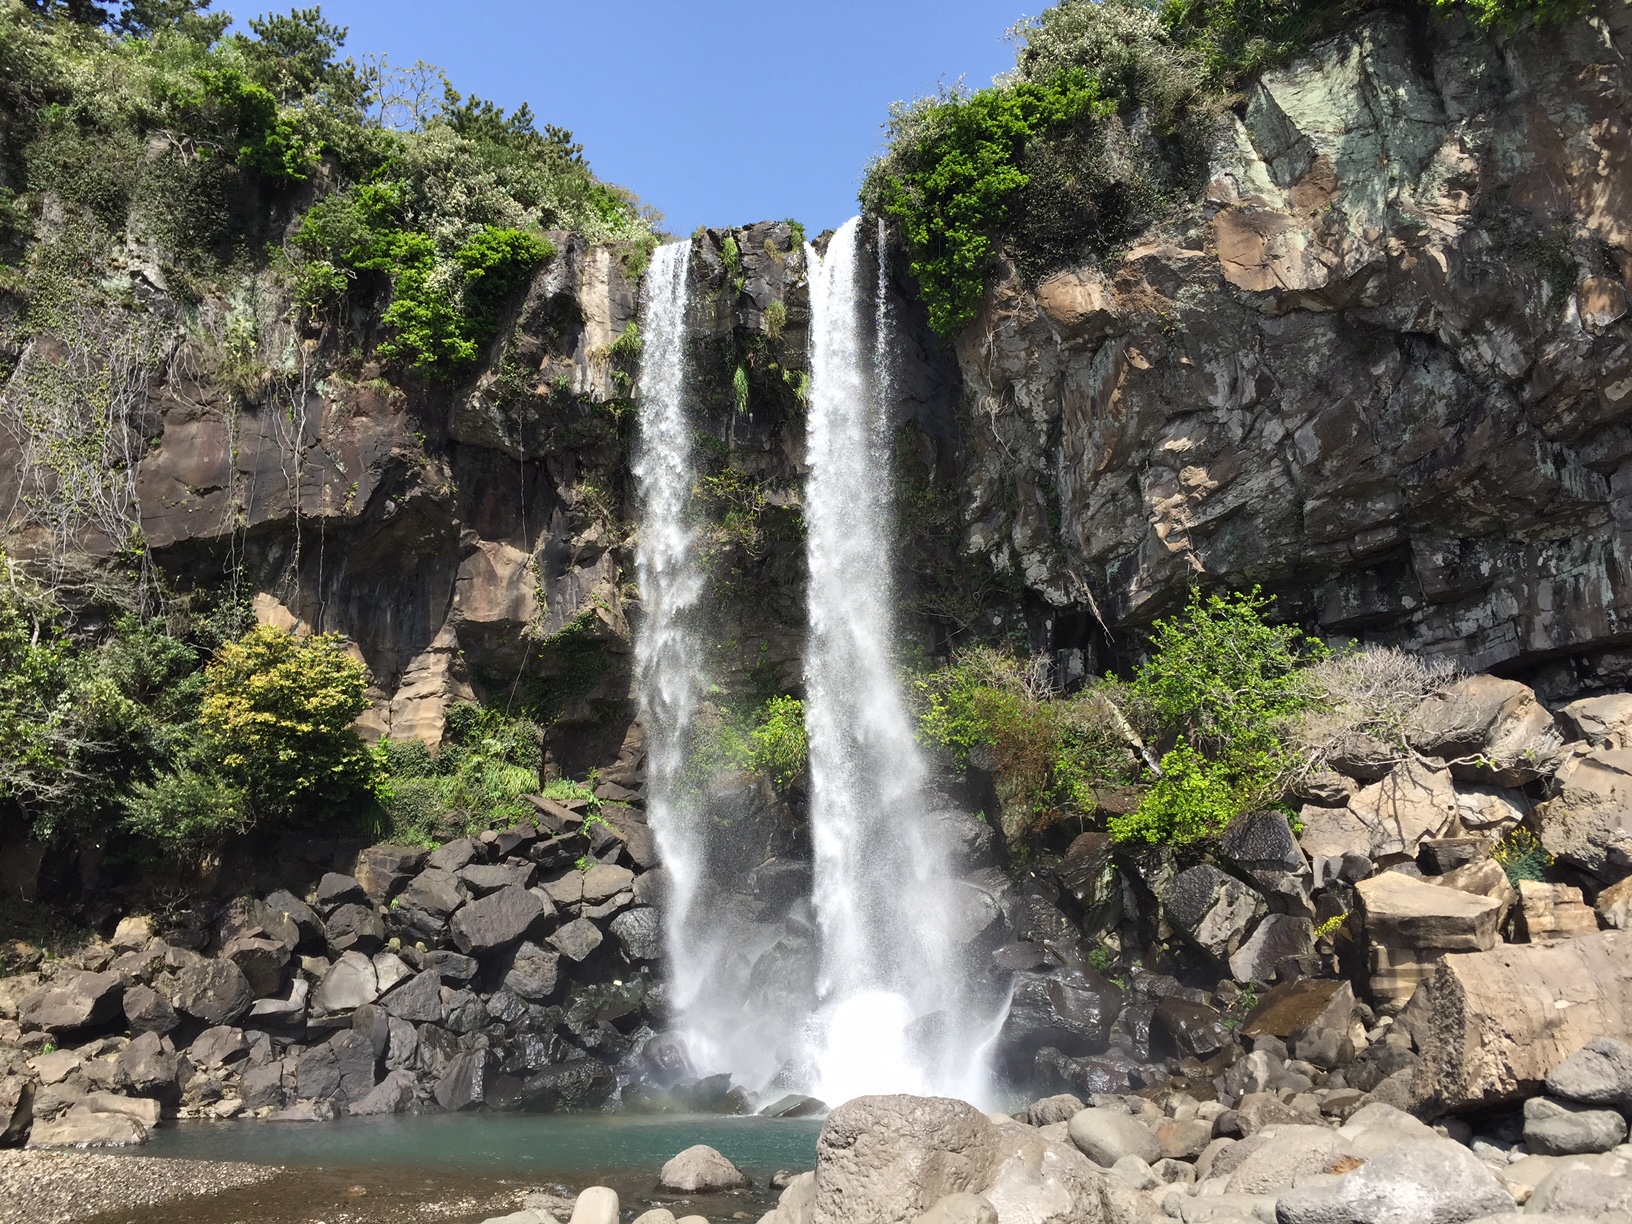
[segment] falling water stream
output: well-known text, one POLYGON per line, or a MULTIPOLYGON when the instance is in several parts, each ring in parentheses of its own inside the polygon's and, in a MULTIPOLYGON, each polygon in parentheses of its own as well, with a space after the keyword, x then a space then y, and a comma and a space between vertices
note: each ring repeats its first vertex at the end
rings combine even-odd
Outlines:
POLYGON ((882 269, 876 294, 868 292, 860 218, 836 231, 824 255, 807 246, 811 307, 811 369, 806 506, 809 594, 806 666, 815 905, 821 928, 820 1010, 814 1022, 815 1093, 830 1103, 877 1092, 940 1092, 966 1096, 981 1095, 979 1046, 986 1032, 950 931, 960 900, 940 828, 923 795, 926 774, 894 661, 890 428, 886 413, 888 311, 882 269))

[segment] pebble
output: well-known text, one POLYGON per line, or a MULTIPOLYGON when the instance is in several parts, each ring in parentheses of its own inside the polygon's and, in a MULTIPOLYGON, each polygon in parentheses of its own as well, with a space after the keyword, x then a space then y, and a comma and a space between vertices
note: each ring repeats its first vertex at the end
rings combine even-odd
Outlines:
POLYGON ((177 1200, 216 1193, 265 1181, 282 1171, 277 1166, 110 1155, 79 1151, 0 1150, 0 1203, 5 1203, 5 1224, 64 1224, 104 1212, 157 1206, 177 1200))

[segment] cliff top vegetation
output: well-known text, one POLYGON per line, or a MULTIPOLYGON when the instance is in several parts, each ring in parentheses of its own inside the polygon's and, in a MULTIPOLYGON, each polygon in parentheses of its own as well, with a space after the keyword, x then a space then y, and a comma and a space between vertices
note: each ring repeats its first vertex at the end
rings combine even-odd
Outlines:
POLYGON ((1001 249, 1032 279, 1077 260, 1104 258, 1135 234, 1196 196, 1205 178, 1207 140, 1218 117, 1251 79, 1361 16, 1390 6, 1430 10, 1437 18, 1470 20, 1480 27, 1510 33, 1523 22, 1556 23, 1585 13, 1585 0, 1063 0, 1010 30, 1018 51, 1015 69, 984 90, 951 89, 892 108, 888 148, 867 170, 860 199, 866 212, 888 218, 904 242, 934 329, 950 339, 976 314, 992 259, 1001 249))

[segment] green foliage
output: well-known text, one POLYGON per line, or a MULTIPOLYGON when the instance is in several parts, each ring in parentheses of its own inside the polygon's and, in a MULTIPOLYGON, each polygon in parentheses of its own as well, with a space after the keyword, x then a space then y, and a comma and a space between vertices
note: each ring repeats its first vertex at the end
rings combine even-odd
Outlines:
POLYGON ((203 755, 217 771, 243 788, 255 815, 290 814, 306 808, 332 809, 373 789, 373 762, 352 724, 367 706, 368 670, 347 653, 342 638, 333 634, 302 636, 262 624, 221 649, 205 671, 203 698, 198 719, 203 755))
MULTIPOLYGON (((420 742, 382 740, 372 749, 381 780, 377 791, 392 837, 413 844, 428 844, 448 837, 494 827, 511 827, 534 812, 526 796, 540 792, 539 766, 542 754, 542 734, 538 726, 526 719, 507 716, 500 710, 459 702, 448 709, 442 743, 434 755, 420 742)), ((545 787, 546 797, 559 797, 545 787)))
POLYGON ((1100 99, 1098 84, 1078 68, 1057 73, 1046 82, 1022 81, 965 95, 949 93, 896 110, 891 122, 892 150, 870 169, 862 200, 869 210, 890 217, 906 240, 911 268, 925 301, 931 326, 944 337, 954 335, 979 307, 989 255, 1012 214, 1017 195, 1029 180, 1020 163, 1029 141, 1084 118, 1110 113, 1111 104, 1100 99))
POLYGON ((239 785, 216 774, 184 768, 176 772, 158 776, 153 782, 136 782, 126 800, 125 827, 181 856, 196 855, 218 849, 230 836, 243 833, 252 823, 247 794, 239 785))
POLYGON ((1545 881, 1547 869, 1554 865, 1554 860, 1533 832, 1523 827, 1515 827, 1493 849, 1493 857, 1503 868, 1515 888, 1521 880, 1545 881))
POLYGON ((761 709, 758 722, 748 734, 754 767, 767 774, 779 789, 786 790, 808 767, 808 735, 804 717, 803 703, 798 698, 783 695, 770 698, 761 709))
POLYGON ((1183 615, 1156 621, 1150 658, 1139 668, 1129 691, 1130 704, 1160 733, 1177 740, 1162 762, 1162 777, 1153 785, 1136 811, 1110 821, 1113 838, 1185 846, 1216 836, 1239 814, 1262 804, 1277 802, 1293 762, 1285 741, 1289 726, 1317 697, 1306 669, 1330 656, 1326 646, 1294 626, 1268 624, 1262 616, 1273 600, 1254 591, 1204 597, 1193 589, 1183 615))
POLYGON ((740 415, 746 413, 749 405, 749 381, 746 368, 739 365, 735 370, 732 377, 733 397, 736 412, 740 415))
POLYGON ((779 790, 787 791, 804 773, 808 765, 808 740, 802 701, 789 695, 777 695, 750 711, 723 709, 698 719, 693 729, 683 782, 698 790, 714 778, 726 774, 752 770, 765 774, 779 790))

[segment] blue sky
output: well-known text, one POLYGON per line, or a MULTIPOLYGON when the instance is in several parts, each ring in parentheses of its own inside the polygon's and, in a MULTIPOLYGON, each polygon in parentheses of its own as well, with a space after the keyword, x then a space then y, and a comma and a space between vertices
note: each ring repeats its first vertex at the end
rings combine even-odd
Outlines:
MULTIPOLYGON (((862 167, 879 148, 890 102, 933 91, 942 79, 983 85, 1014 61, 1004 32, 1026 12, 1047 7, 1043 0, 790 0, 321 0, 325 17, 349 28, 347 53, 385 52, 396 65, 423 59, 443 68, 458 89, 493 99, 508 108, 528 100, 539 118, 573 130, 599 176, 630 188, 664 213, 671 232, 791 216, 815 234, 851 216, 862 167)), ((259 10, 241 0, 216 0, 242 20, 259 10)))

